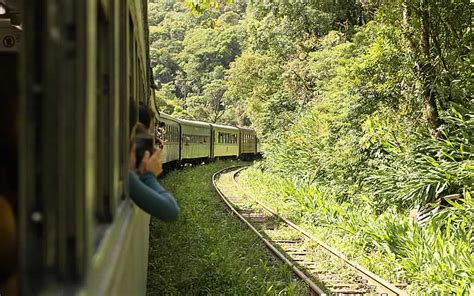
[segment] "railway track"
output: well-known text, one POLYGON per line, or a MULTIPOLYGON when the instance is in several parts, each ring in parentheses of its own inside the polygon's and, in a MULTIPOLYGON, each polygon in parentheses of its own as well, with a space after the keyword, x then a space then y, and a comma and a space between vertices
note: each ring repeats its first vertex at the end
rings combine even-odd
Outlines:
POLYGON ((289 265, 296 274, 307 283, 312 295, 335 295, 339 296, 356 295, 375 295, 384 296, 407 295, 405 291, 381 278, 358 264, 349 260, 341 253, 322 242, 306 231, 285 218, 281 217, 272 209, 260 202, 242 188, 238 182, 238 174, 247 167, 231 167, 216 172, 213 176, 213 186, 232 212, 260 237, 266 245, 276 256, 289 265))

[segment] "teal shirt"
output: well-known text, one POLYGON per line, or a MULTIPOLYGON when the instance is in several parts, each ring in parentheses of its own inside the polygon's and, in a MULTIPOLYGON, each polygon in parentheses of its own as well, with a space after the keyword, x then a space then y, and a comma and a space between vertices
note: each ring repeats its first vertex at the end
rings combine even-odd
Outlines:
POLYGON ((129 170, 129 185, 130 195, 133 201, 143 210, 153 216, 165 221, 177 221, 179 214, 179 207, 174 197, 165 189, 159 184, 153 173, 147 172, 139 177, 135 172, 129 170))

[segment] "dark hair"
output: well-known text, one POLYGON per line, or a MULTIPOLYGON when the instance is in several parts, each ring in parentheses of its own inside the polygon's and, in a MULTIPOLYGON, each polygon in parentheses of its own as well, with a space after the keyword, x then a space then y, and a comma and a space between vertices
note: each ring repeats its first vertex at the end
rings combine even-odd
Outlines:
POLYGON ((134 101, 133 98, 130 98, 129 105, 129 111, 130 113, 128 115, 128 133, 130 136, 131 138, 133 129, 137 123, 137 106, 134 101))
POLYGON ((135 133, 136 135, 140 135, 149 134, 149 132, 145 125, 141 123, 138 123, 136 127, 135 133))
POLYGON ((138 114, 139 116, 139 122, 143 124, 146 128, 147 129, 149 129, 153 118, 154 117, 154 113, 148 106, 141 102, 140 101, 138 114))

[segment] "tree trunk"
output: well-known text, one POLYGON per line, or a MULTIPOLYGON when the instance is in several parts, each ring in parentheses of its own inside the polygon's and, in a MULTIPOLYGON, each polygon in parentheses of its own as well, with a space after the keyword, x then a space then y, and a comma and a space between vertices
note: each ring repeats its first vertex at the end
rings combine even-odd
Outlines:
POLYGON ((426 2, 422 0, 421 5, 421 34, 420 43, 423 54, 423 61, 420 71, 423 87, 423 100, 424 114, 427 121, 429 130, 434 137, 437 137, 439 132, 438 129, 440 127, 441 123, 439 116, 435 91, 433 89, 433 85, 434 69, 431 63, 432 58, 430 36, 430 21, 429 8, 426 2))

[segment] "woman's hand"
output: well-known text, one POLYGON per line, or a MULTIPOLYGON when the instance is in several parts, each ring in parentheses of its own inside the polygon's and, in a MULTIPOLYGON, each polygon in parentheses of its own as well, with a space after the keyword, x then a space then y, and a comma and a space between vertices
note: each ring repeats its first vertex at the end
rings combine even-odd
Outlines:
POLYGON ((163 170, 162 167, 162 160, 161 158, 162 154, 162 150, 160 149, 156 149, 152 155, 150 157, 150 152, 146 150, 139 167, 138 171, 140 175, 146 172, 150 172, 157 176, 161 174, 163 170))

